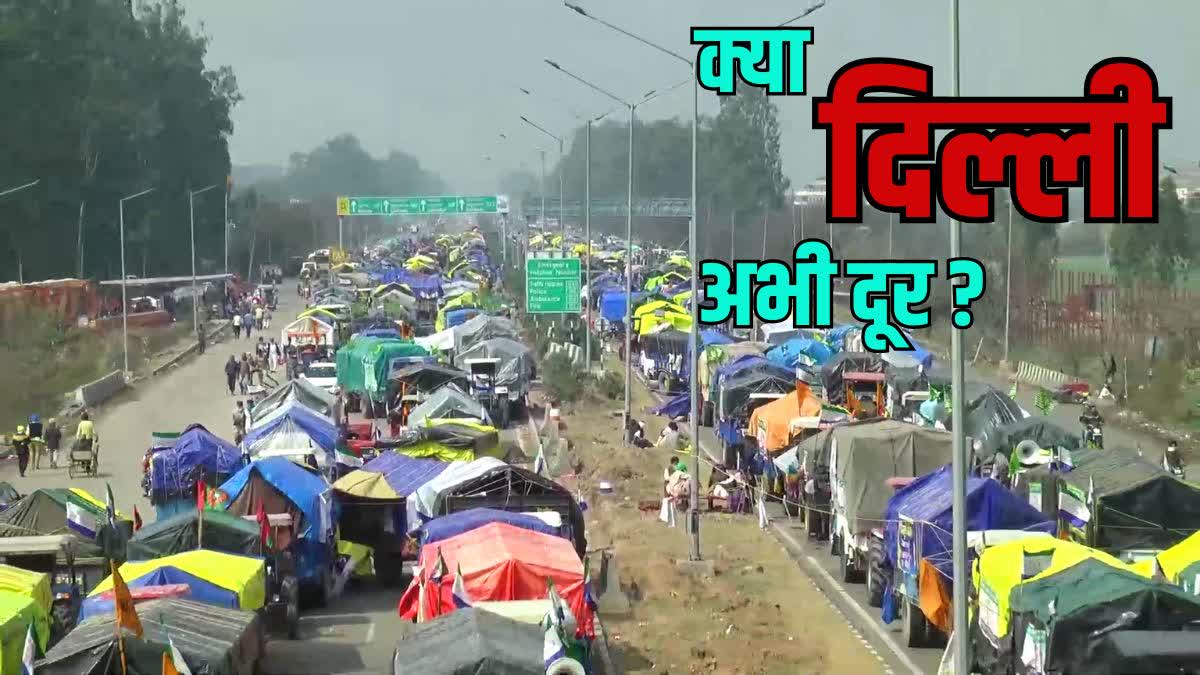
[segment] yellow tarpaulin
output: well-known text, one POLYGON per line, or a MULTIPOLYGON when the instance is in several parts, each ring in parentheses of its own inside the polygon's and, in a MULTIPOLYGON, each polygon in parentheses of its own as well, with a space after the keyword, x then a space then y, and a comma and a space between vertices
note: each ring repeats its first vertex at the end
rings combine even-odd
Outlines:
POLYGON ((1166 579, 1172 583, 1180 583, 1179 576, 1187 567, 1200 560, 1200 532, 1196 532, 1170 548, 1160 552, 1156 556, 1130 564, 1130 568, 1140 575, 1149 577, 1153 576, 1156 559, 1166 579))
POLYGON ((980 624, 998 638, 1005 637, 1009 628, 1009 601, 1012 590, 1019 585, 1055 574, 1083 560, 1092 558, 1122 569, 1131 569, 1118 559, 1104 552, 1070 541, 1046 537, 1032 537, 999 544, 986 548, 976 561, 973 578, 977 588, 980 624), (1050 555, 1048 564, 1039 565, 1040 572, 1026 579, 1022 578, 1025 568, 1026 557, 1037 557, 1050 555))
POLYGON ((0 592, 9 592, 30 598, 45 612, 50 612, 52 601, 50 579, 48 574, 30 571, 4 564, 0 564, 0 592))
MULTIPOLYGON (((70 491, 77 496, 85 500, 98 508, 102 511, 106 511, 107 507, 105 503, 101 501, 85 490, 81 488, 71 488, 70 491)), ((122 520, 131 520, 118 509, 114 507, 117 517, 122 520)))
POLYGON ((339 539, 337 543, 337 553, 341 556, 345 556, 354 564, 352 576, 357 577, 368 577, 374 574, 373 563, 373 549, 368 546, 339 539))
POLYGON ((40 652, 44 653, 50 637, 50 623, 48 614, 31 598, 11 592, 0 592, 0 673, 23 673, 22 657, 29 628, 32 622, 36 642, 40 652))
POLYGON ((397 494, 387 481, 385 474, 372 471, 357 470, 346 474, 332 485, 335 490, 360 498, 371 499, 389 500, 402 499, 401 495, 397 494))
MULTIPOLYGON (((237 555, 205 549, 196 549, 144 562, 127 562, 119 567, 119 571, 123 579, 130 582, 164 567, 174 567, 237 594, 240 608, 247 611, 254 611, 263 607, 265 599, 265 568, 263 559, 237 555)), ((94 588, 88 596, 96 596, 113 588, 112 579, 110 575, 94 588)))
POLYGON ((636 318, 634 322, 639 335, 646 335, 656 330, 660 326, 665 324, 684 332, 690 331, 692 322, 690 314, 674 311, 665 311, 661 313, 652 313, 636 318))
POLYGON ((760 447, 769 452, 781 451, 789 446, 793 430, 800 428, 815 428, 819 423, 822 411, 821 401, 814 395, 806 384, 799 383, 797 389, 783 397, 759 407, 752 412, 750 419, 750 429, 754 430, 760 447), (805 419, 814 420, 810 426, 796 421, 805 419))
POLYGON ((423 441, 410 445, 393 448, 395 452, 409 457, 434 459, 445 462, 452 462, 459 461, 466 462, 475 461, 475 453, 469 449, 452 448, 435 441, 423 441))

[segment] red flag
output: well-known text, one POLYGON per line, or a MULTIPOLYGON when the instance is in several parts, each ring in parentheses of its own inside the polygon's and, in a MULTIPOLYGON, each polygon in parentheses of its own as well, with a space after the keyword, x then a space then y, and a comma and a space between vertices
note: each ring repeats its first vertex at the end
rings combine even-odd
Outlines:
POLYGON ((260 502, 256 514, 256 521, 259 525, 262 544, 265 550, 269 550, 273 549, 273 543, 271 535, 271 528, 269 518, 265 510, 262 502, 260 502))
POLYGON ((143 525, 142 519, 135 504, 133 509, 133 513, 134 529, 135 532, 141 529, 143 525))
POLYGON ((203 480, 198 480, 196 487, 196 503, 198 511, 202 511, 205 509, 207 496, 207 489, 203 480))

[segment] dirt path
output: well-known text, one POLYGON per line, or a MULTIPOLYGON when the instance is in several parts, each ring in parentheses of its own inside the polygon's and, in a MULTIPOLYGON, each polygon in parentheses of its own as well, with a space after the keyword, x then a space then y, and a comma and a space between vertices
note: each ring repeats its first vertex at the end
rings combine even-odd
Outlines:
MULTIPOLYGON (((626 616, 604 615, 613 651, 628 673, 815 674, 882 673, 885 669, 771 535, 759 529, 753 515, 703 514, 702 556, 713 564, 713 573, 692 575, 674 562, 687 557, 688 539, 681 514, 674 529, 659 521, 657 508, 668 452, 622 448, 619 441, 619 417, 611 416, 621 402, 589 400, 564 409, 565 437, 570 440, 582 469, 576 478, 589 507, 586 513, 589 550, 609 549, 616 555, 622 588, 632 601, 632 611, 626 616), (611 496, 596 492, 600 480, 614 483, 611 496)), ((650 400, 635 386, 634 416, 647 422, 649 438, 656 438, 663 421, 642 413, 650 400)), ((701 479, 702 494, 707 482, 707 473, 701 479)))

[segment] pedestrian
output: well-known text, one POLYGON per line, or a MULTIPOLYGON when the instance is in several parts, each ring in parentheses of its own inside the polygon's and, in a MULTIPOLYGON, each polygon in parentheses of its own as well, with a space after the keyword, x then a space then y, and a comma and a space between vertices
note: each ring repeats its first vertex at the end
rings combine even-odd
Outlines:
POLYGON ((268 349, 268 354, 272 371, 277 370, 281 363, 281 357, 279 345, 274 338, 271 338, 268 349))
POLYGON ((24 425, 18 425, 16 429, 16 433, 10 437, 10 442, 17 456, 18 460, 19 475, 24 478, 29 460, 31 442, 24 425))
POLYGON ((263 329, 269 329, 271 324, 272 315, 269 308, 264 311, 263 324, 263 329))
POLYGON ((230 395, 236 395, 236 387, 239 371, 239 365, 235 356, 231 355, 226 363, 224 368, 230 395))
POLYGON ((265 386, 264 377, 266 361, 265 354, 256 354, 252 360, 252 373, 257 378, 259 386, 265 386))
POLYGON ((43 447, 44 449, 44 428, 39 415, 35 413, 30 415, 30 419, 27 429, 27 434, 30 440, 31 459, 34 469, 39 468, 43 447))
POLYGON ((241 394, 248 395, 248 389, 252 372, 249 353, 244 353, 241 361, 239 365, 239 378, 241 394))
POLYGON ((247 415, 243 401, 237 401, 232 417, 234 432, 235 444, 241 444, 245 435, 247 419, 247 415))
POLYGON ((262 304, 260 302, 255 305, 254 313, 255 325, 257 329, 261 331, 263 329, 264 311, 262 304))
POLYGON ((248 308, 247 307, 242 316, 242 321, 245 331, 245 338, 251 338, 251 331, 253 327, 252 317, 248 308))
POLYGON ((61 445, 62 435, 62 431, 57 422, 56 418, 50 418, 44 431, 44 435, 46 447, 50 455, 50 464, 51 468, 58 468, 58 455, 61 445))
POLYGON ((240 338, 241 334, 242 316, 235 312, 232 319, 232 323, 234 335, 235 338, 240 338))
POLYGON ((255 355, 260 359, 265 359, 267 351, 267 344, 264 338, 260 335, 255 346, 255 355))

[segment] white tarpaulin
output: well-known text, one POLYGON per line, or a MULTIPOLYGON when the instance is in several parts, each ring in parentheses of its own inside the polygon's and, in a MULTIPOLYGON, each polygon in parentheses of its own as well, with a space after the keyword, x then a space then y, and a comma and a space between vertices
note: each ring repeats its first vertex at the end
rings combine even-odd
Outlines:
POLYGON ((453 351, 455 344, 455 327, 451 327, 437 333, 427 336, 414 338, 414 342, 424 347, 431 352, 435 350, 442 352, 453 351))
POLYGON ((482 457, 470 462, 454 462, 439 475, 419 488, 415 494, 409 496, 406 501, 408 516, 408 526, 411 533, 433 517, 432 510, 439 495, 455 486, 483 475, 495 468, 506 465, 506 463, 493 457, 482 457))
POLYGON ((296 345, 306 345, 333 344, 335 333, 333 326, 314 317, 307 317, 296 320, 281 330, 281 345, 287 345, 289 340, 296 345))

